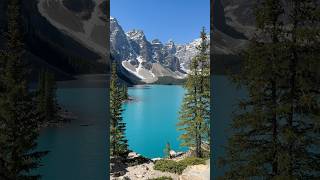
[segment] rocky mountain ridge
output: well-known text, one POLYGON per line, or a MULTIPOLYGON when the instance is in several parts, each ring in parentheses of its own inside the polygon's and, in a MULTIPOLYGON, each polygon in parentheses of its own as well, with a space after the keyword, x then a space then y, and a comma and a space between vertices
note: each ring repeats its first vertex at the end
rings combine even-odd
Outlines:
MULTIPOLYGON (((109 61, 109 50, 106 43, 108 35, 108 24, 109 20, 106 0, 31 0, 27 2, 22 0, 22 15, 25 26, 26 42, 26 48, 30 55, 30 61, 37 66, 33 69, 40 69, 40 67, 48 67, 63 79, 70 79, 74 74, 85 73, 105 73, 97 68, 102 69, 103 66, 107 69, 109 61), (82 70, 77 70, 72 66, 81 58, 82 70), (85 70, 88 66, 93 67, 92 70, 85 70)), ((111 43, 111 49, 117 50, 112 52, 112 59, 119 61, 124 61, 125 67, 120 62, 119 76, 127 82, 136 83, 142 82, 140 78, 129 71, 137 72, 140 63, 140 75, 147 77, 151 82, 155 80, 154 75, 159 79, 162 77, 168 77, 178 80, 186 74, 188 70, 188 62, 190 62, 190 57, 194 56, 194 50, 198 40, 184 45, 175 44, 174 42, 161 42, 156 39, 148 41, 142 31, 134 30, 131 32, 123 32, 122 28, 117 28, 110 18, 110 38, 116 40, 111 43), (118 30, 112 31, 113 28, 118 30)), ((211 54, 213 55, 211 61, 213 65, 211 70, 212 74, 225 74, 226 70, 231 67, 237 67, 240 61, 237 55, 245 46, 254 32, 254 24, 253 3, 248 0, 216 0, 212 8, 214 12, 211 38, 212 40, 211 54)), ((4 0, 0 2, 0 33, 4 32, 6 28, 6 8, 8 0, 4 0)), ((3 44, 3 37, 0 37, 0 44, 3 44)))
MULTIPOLYGON (((175 79, 184 79, 189 71, 189 64, 197 52, 196 46, 200 45, 200 39, 197 39, 190 43, 186 44, 175 44, 175 41, 170 40, 166 43, 162 43, 158 38, 151 41, 148 41, 143 31, 135 29, 125 33, 116 18, 110 16, 110 36, 111 52, 119 66, 132 75, 139 78, 142 81, 146 83, 152 83, 158 80, 159 77, 171 77, 175 79)), ((208 35, 208 42, 210 37, 208 35)))
MULTIPOLYGON (((24 47, 26 51, 25 57, 30 65, 31 74, 30 79, 34 80, 38 80, 38 71, 43 68, 48 69, 55 74, 58 80, 76 79, 76 75, 83 74, 89 74, 93 73, 98 74, 107 72, 108 63, 106 54, 107 50, 105 46, 106 39, 102 41, 101 36, 107 36, 107 32, 106 19, 103 20, 103 16, 107 13, 102 9, 102 4, 106 4, 106 0, 30 0, 28 1, 22 1, 19 5, 21 16, 21 29, 24 36, 24 47)), ((0 46, 4 46, 6 42, 6 38, 5 34, 7 27, 7 18, 6 13, 9 0, 2 0, 0 3, 0 46)))

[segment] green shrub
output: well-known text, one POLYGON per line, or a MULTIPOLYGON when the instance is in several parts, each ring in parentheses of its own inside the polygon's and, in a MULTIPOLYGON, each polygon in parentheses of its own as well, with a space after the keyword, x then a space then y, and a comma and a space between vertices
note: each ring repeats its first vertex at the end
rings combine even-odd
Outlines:
POLYGON ((154 169, 157 170, 164 172, 169 172, 179 174, 183 173, 181 172, 187 167, 183 165, 182 165, 179 163, 172 160, 159 160, 158 162, 157 160, 154 166, 154 169))
POLYGON ((161 176, 161 177, 149 179, 150 180, 173 180, 173 178, 166 176, 161 176))
POLYGON ((194 165, 205 164, 206 159, 193 157, 188 157, 178 162, 171 160, 162 160, 156 161, 154 168, 156 170, 158 170, 164 172, 169 172, 179 174, 181 174, 186 167, 189 166, 194 165))
POLYGON ((202 158, 190 157, 188 157, 180 161, 179 162, 179 163, 184 165, 186 166, 195 165, 203 164, 207 163, 205 162, 206 160, 202 158))

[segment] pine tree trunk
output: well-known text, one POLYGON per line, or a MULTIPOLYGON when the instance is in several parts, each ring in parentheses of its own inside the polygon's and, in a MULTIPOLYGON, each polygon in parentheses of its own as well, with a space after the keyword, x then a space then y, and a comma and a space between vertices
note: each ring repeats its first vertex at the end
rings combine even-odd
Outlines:
MULTIPOLYGON (((290 69, 292 76, 291 74, 290 85, 290 111, 288 121, 288 125, 290 130, 293 131, 293 128, 294 112, 295 114, 294 109, 295 89, 295 79, 296 69, 295 71, 296 63, 296 53, 294 49, 294 56, 292 60, 291 61, 291 65, 290 69)), ((291 176, 293 172, 293 142, 292 137, 290 137, 289 144, 289 156, 290 160, 289 169, 289 175, 291 176)))
POLYGON ((278 149, 277 140, 278 136, 277 129, 277 115, 276 110, 277 104, 276 106, 277 101, 276 90, 276 83, 274 80, 272 83, 272 101, 274 108, 273 106, 273 111, 272 128, 272 132, 273 149, 273 153, 272 168, 273 176, 277 176, 278 174, 278 166, 277 157, 278 149))
MULTIPOLYGON (((199 148, 199 154, 198 154, 198 157, 200 157, 201 158, 202 157, 202 149, 201 149, 202 147, 201 146, 202 145, 202 138, 201 138, 201 134, 199 133, 199 139, 198 139, 198 142, 199 142, 199 147, 198 148, 199 148)), ((200 122, 199 129, 201 129, 201 123, 200 122)), ((199 131, 200 132, 200 131, 199 131)))
MULTIPOLYGON (((197 122, 196 123, 196 127, 195 131, 196 130, 195 141, 195 145, 196 147, 195 146, 196 157, 200 157, 199 139, 200 131, 199 127, 199 123, 197 122)), ((196 86, 194 86, 195 103, 195 105, 196 109, 197 108, 195 111, 195 119, 196 117, 195 121, 197 121, 198 116, 198 108, 197 97, 199 92, 198 91, 196 86)), ((195 77, 198 77, 197 70, 195 70, 195 77)))
MULTIPOLYGON (((298 1, 294 0, 293 3, 294 8, 293 9, 293 19, 292 40, 292 50, 293 56, 290 61, 290 70, 291 74, 290 81, 290 110, 288 120, 288 125, 290 130, 293 131, 294 111, 295 89, 296 89, 295 85, 296 77, 296 68, 298 56, 297 57, 296 47, 295 47, 297 42, 296 31, 298 23, 297 16, 298 1)), ((288 172, 290 176, 293 176, 293 142, 292 137, 290 137, 288 150, 289 158, 289 172, 288 172)))
MULTIPOLYGON (((272 108, 272 133, 273 152, 272 167, 272 172, 273 176, 277 176, 279 174, 278 169, 278 161, 277 157, 278 149, 279 148, 277 143, 278 141, 278 132, 277 111, 277 79, 276 75, 273 75, 273 79, 271 80, 272 108)), ((278 35, 277 28, 277 20, 278 16, 275 16, 273 20, 273 27, 272 36, 272 40, 274 44, 279 43, 279 40, 277 36, 278 35)), ((272 61, 273 71, 276 64, 276 60, 277 58, 275 53, 272 53, 272 61)))

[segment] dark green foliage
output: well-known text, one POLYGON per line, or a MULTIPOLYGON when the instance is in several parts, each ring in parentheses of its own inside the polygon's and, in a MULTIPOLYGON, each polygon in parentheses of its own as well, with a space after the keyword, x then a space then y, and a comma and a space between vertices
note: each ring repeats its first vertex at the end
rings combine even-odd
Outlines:
POLYGON ((207 37, 204 28, 201 34, 201 44, 197 48, 199 52, 192 60, 190 67, 191 72, 188 75, 187 80, 185 84, 186 93, 181 107, 179 121, 177 125, 179 130, 183 131, 183 133, 180 137, 180 140, 182 140, 182 146, 186 146, 195 149, 195 154, 198 158, 203 156, 201 147, 203 142, 210 142, 210 69, 208 53, 208 49, 209 45, 207 41, 207 37))
POLYGON ((40 152, 34 150, 37 146, 36 140, 39 132, 39 122, 41 118, 37 112, 35 97, 29 92, 27 78, 28 73, 25 60, 23 57, 24 53, 21 30, 20 23, 20 17, 19 0, 10 0, 8 7, 8 32, 5 34, 7 39, 7 45, 0 55, 1 64, 0 81, 1 86, 0 97, 0 179, 9 180, 39 179, 40 175, 28 175, 29 172, 40 166, 40 159, 48 152, 40 152))
POLYGON ((53 122, 58 120, 59 119, 58 112, 58 106, 56 98, 56 84, 54 74, 50 73, 47 69, 46 71, 42 70, 40 73, 38 83, 37 97, 38 107, 38 111, 40 115, 44 117, 44 123, 53 122))
POLYGON ((149 179, 150 180, 172 180, 174 179, 168 176, 161 176, 161 177, 149 179))
POLYGON ((186 167, 186 166, 179 163, 175 161, 171 160, 159 160, 158 162, 157 160, 154 166, 154 169, 157 170, 164 172, 169 172, 179 174, 181 174, 186 167))
POLYGON ((190 166, 195 165, 204 164, 206 163, 206 159, 204 158, 191 157, 187 157, 187 158, 182 159, 184 160, 179 161, 179 163, 186 166, 190 166))
POLYGON ((106 69, 105 64, 91 60, 86 60, 79 58, 74 58, 70 57, 68 60, 68 66, 70 66, 70 72, 71 70, 73 74, 88 74, 105 73, 106 71, 106 69))
POLYGON ((229 140, 227 147, 227 155, 220 161, 228 168, 223 179, 313 179, 318 179, 320 171, 319 166, 320 155, 319 148, 319 114, 320 110, 319 101, 320 78, 319 73, 320 62, 319 57, 319 28, 312 23, 319 24, 319 17, 311 15, 318 10, 314 7, 320 7, 313 1, 306 0, 298 1, 294 0, 290 1, 262 0, 257 4, 256 14, 257 36, 251 40, 250 46, 244 54, 245 59, 240 73, 233 80, 248 91, 248 97, 239 102, 239 109, 232 122, 234 133, 229 140))
POLYGON ((191 157, 189 157, 179 161, 169 160, 162 160, 156 161, 155 166, 154 164, 154 169, 157 170, 164 172, 169 172, 178 174, 182 174, 183 170, 188 166, 203 164, 205 164, 205 159, 201 158, 191 157))
POLYGON ((167 143, 166 144, 164 151, 164 157, 169 158, 170 157, 170 153, 171 147, 169 142, 167 143))
POLYGON ((122 114, 123 108, 122 110, 123 95, 121 92, 121 88, 119 85, 117 76, 116 71, 116 65, 114 62, 112 65, 112 73, 110 81, 110 152, 111 156, 122 156, 126 157, 128 153, 128 147, 127 140, 125 136, 125 133, 126 125, 123 121, 122 114))
POLYGON ((185 79, 177 79, 173 77, 169 76, 165 76, 161 77, 161 75, 155 83, 154 81, 154 84, 171 85, 183 85, 185 83, 185 79))
POLYGON ((128 88, 126 84, 122 84, 122 86, 121 91, 123 100, 128 100, 129 98, 128 92, 128 88))
POLYGON ((286 46, 285 52, 286 58, 284 61, 282 68, 283 75, 281 79, 282 91, 280 103, 282 110, 285 124, 281 129, 282 138, 281 143, 282 147, 279 158, 279 168, 281 172, 279 176, 285 178, 298 178, 320 179, 320 138, 319 134, 320 130, 319 124, 320 120, 320 61, 320 29, 319 25, 320 21, 320 6, 319 1, 305 0, 290 0, 292 9, 287 15, 291 26, 285 31, 286 35, 284 42, 286 46))
MULTIPOLYGON (((203 149, 201 149, 202 157, 203 158, 210 158, 210 151, 206 149, 201 148, 203 149)), ((192 157, 196 157, 196 152, 191 150, 191 155, 192 157)))

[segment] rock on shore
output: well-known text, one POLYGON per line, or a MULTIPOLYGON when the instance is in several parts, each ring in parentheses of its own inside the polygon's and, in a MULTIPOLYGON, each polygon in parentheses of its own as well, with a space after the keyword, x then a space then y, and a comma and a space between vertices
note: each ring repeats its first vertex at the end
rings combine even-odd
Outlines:
POLYGON ((121 176, 117 177, 111 176, 110 179, 113 180, 146 180, 150 179, 164 176, 171 177, 175 180, 210 180, 210 161, 208 160, 206 164, 207 165, 200 165, 190 166, 185 169, 181 175, 176 174, 167 172, 163 172, 156 170, 153 169, 154 165, 154 162, 150 161, 150 162, 128 167, 126 169, 121 176))
MULTIPOLYGON (((164 172, 160 171, 154 169, 155 162, 163 158, 156 158, 152 159, 146 158, 135 152, 130 152, 126 158, 119 158, 121 157, 115 158, 111 157, 110 170, 110 180, 146 180, 161 177, 163 176, 170 177, 175 180, 210 180, 210 160, 207 160, 205 165, 201 164, 201 165, 188 166, 181 175, 168 172, 164 172)), ((171 160, 175 161, 179 161, 191 155, 191 150, 186 152, 181 152, 175 153, 176 157, 171 159, 171 160)))
POLYGON ((182 174, 182 175, 179 176, 179 180, 210 180, 210 160, 208 160, 206 164, 207 165, 201 165, 203 164, 198 165, 190 166, 185 169, 182 174))
POLYGON ((129 180, 127 179, 134 180, 145 180, 163 176, 169 176, 173 178, 174 180, 178 180, 179 179, 179 175, 171 173, 158 171, 153 169, 154 165, 153 161, 149 163, 146 163, 134 166, 128 167, 127 166, 127 171, 123 176, 117 177, 111 177, 111 180, 129 180))

